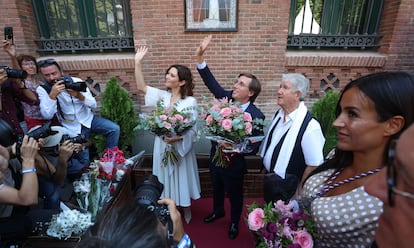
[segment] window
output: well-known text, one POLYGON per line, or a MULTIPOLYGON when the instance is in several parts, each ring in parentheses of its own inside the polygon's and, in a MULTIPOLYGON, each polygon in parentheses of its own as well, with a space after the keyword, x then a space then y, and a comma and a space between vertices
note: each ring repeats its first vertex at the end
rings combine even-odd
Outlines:
POLYGON ((40 35, 38 52, 49 53, 75 53, 83 51, 91 51, 96 52, 134 50, 130 12, 128 1, 124 0, 32 0, 34 10, 40 35))
POLYGON ((374 49, 378 47, 380 37, 377 33, 384 0, 291 0, 288 41, 288 48, 294 48, 301 49, 305 48, 316 49, 322 48, 363 49, 374 49))
POLYGON ((186 31, 237 31, 237 0, 185 0, 186 24, 186 31))

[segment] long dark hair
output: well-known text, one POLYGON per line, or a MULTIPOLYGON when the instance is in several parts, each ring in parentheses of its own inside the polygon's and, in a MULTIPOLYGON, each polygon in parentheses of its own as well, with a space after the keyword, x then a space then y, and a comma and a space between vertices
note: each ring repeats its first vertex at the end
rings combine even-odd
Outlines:
POLYGON ((155 213, 149 210, 146 206, 133 204, 126 202, 120 206, 113 209, 104 215, 100 215, 93 226, 92 226, 86 231, 81 240, 76 247, 83 248, 96 248, 129 247, 134 248, 145 247, 152 248, 167 247, 166 231, 164 234, 161 225, 162 225, 155 213))
MULTIPOLYGON (((378 122, 384 122, 393 117, 399 115, 403 117, 405 121, 402 129, 397 133, 390 137, 390 139, 398 138, 403 131, 414 122, 414 76, 406 72, 379 72, 358 78, 346 85, 343 89, 336 108, 336 116, 338 117, 341 112, 340 103, 345 92, 355 87, 365 94, 374 104, 378 117, 378 122)), ((347 167, 353 163, 353 151, 345 151, 335 148, 335 154, 332 158, 327 160, 320 166, 310 173, 309 177, 322 171, 333 168, 335 169, 347 167)), ((386 160, 388 155, 384 153, 384 159, 386 160)))
POLYGON ((183 81, 183 79, 186 83, 180 87, 181 100, 188 96, 193 96, 193 91, 194 87, 193 78, 191 71, 189 68, 183 65, 177 64, 173 64, 175 65, 171 65, 166 71, 165 74, 166 76, 171 68, 176 68, 179 81, 183 81))

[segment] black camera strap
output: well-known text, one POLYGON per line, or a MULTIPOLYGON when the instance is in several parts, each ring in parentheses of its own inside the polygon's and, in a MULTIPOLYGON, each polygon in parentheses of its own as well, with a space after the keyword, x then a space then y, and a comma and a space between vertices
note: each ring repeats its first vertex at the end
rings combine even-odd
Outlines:
POLYGON ((168 232, 168 242, 170 246, 170 248, 174 248, 176 247, 174 243, 173 236, 173 228, 174 228, 172 220, 170 216, 167 218, 168 232))

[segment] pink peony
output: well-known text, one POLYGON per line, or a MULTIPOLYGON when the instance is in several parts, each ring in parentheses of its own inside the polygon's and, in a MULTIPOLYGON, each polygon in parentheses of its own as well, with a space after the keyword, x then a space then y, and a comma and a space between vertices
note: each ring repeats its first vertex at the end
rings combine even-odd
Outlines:
POLYGON ((305 230, 301 230, 294 233, 294 237, 293 242, 300 245, 303 248, 312 248, 313 246, 313 240, 311 235, 304 229, 305 230))
POLYGON ((213 121, 214 120, 212 115, 208 115, 206 118, 206 123, 208 126, 212 125, 213 121))
POLYGON ((182 122, 184 118, 181 114, 175 114, 174 116, 176 119, 177 120, 180 122, 182 122))
POLYGON ((214 105, 210 108, 211 110, 219 112, 220 110, 220 106, 216 104, 214 105))
POLYGON ((252 117, 250 113, 246 112, 244 112, 243 115, 243 121, 246 122, 251 122, 252 121, 252 117))
POLYGON ((227 107, 220 110, 220 112, 221 116, 225 118, 229 118, 231 115, 231 109, 227 107))
POLYGON ((224 130, 227 131, 231 131, 232 129, 232 121, 229 119, 224 119, 221 124, 224 130))
POLYGON ((168 116, 166 115, 160 115, 159 118, 164 121, 167 120, 168 116))
POLYGON ((170 129, 172 127, 171 124, 167 122, 163 122, 163 127, 167 129, 170 129))
POLYGON ((264 210, 260 208, 256 208, 256 209, 249 213, 248 218, 248 225, 250 230, 257 231, 265 226, 263 220, 265 213, 264 215, 264 210))
POLYGON ((170 123, 174 126, 176 124, 177 120, 175 117, 169 117, 169 119, 170 123))
POLYGON ((279 200, 274 203, 275 209, 276 209, 282 213, 284 215, 291 216, 291 211, 293 207, 293 203, 289 202, 290 203, 286 204, 283 202, 285 201, 279 200))
POLYGON ((246 127, 245 125, 245 130, 246 134, 250 135, 252 132, 253 127, 251 123, 249 122, 247 122, 245 123, 246 127))

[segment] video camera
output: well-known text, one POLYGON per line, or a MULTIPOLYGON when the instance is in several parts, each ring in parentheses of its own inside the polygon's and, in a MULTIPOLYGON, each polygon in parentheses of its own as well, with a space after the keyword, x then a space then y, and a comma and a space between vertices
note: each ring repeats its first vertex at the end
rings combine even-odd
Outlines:
POLYGON ((7 66, 0 65, 0 69, 2 69, 7 73, 7 77, 9 78, 22 79, 22 80, 27 78, 27 72, 20 69, 12 69, 7 66))
POLYGON ((65 77, 61 77, 61 79, 64 83, 66 89, 70 89, 73 90, 80 92, 86 92, 86 90, 87 86, 85 81, 75 81, 73 77, 67 76, 63 76, 65 77))
POLYGON ((159 182, 157 176, 153 175, 149 175, 149 177, 143 180, 137 187, 135 191, 135 199, 137 204, 140 205, 145 206, 154 213, 163 224, 168 224, 168 240, 171 246, 174 247, 173 243, 173 225, 167 206, 158 204, 157 201, 159 200, 161 195, 164 188, 163 184, 159 182))

